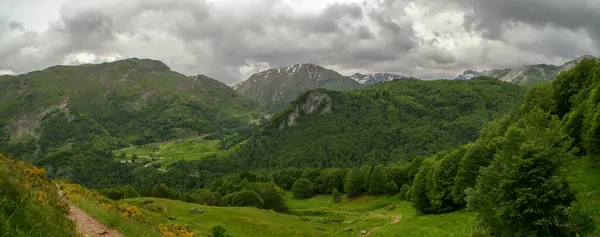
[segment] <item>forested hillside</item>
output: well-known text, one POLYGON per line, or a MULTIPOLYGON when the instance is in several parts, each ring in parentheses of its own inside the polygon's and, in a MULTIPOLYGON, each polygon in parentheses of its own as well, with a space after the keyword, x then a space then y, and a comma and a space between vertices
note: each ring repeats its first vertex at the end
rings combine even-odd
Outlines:
POLYGON ((482 78, 468 81, 443 80, 425 81, 414 79, 405 79, 375 85, 365 89, 343 92, 324 90, 314 90, 303 94, 289 106, 274 117, 270 123, 259 129, 234 156, 241 163, 240 167, 248 168, 317 167, 350 167, 366 164, 375 164, 402 161, 409 161, 420 155, 430 155, 443 150, 455 148, 478 138, 479 130, 489 121, 500 116, 522 101, 524 89, 515 85, 488 78, 482 78))
POLYGON ((120 61, 95 65, 65 66, 58 66, 17 76, 0 76, 0 128, 2 140, 0 146, 3 150, 34 159, 40 158, 47 154, 62 150, 69 150, 71 145, 80 146, 85 143, 89 148, 99 152, 106 152, 116 148, 153 142, 246 126, 249 120, 259 117, 253 105, 224 84, 205 76, 188 77, 170 70, 168 66, 158 61, 139 59, 129 59, 120 61))
POLYGON ((524 103, 517 110, 490 124, 483 130, 481 138, 452 152, 440 154, 420 160, 420 167, 407 194, 414 206, 422 213, 435 213, 451 211, 465 206, 478 214, 478 224, 474 231, 477 236, 574 236, 578 234, 596 236, 599 229, 593 230, 599 225, 596 189, 598 185, 594 179, 600 171, 584 164, 598 165, 600 152, 597 148, 600 135, 600 114, 598 108, 600 100, 597 92, 600 87, 600 62, 595 59, 587 59, 570 71, 560 74, 552 84, 538 85, 530 90, 524 103), (586 175, 580 174, 584 170, 588 171, 586 175))

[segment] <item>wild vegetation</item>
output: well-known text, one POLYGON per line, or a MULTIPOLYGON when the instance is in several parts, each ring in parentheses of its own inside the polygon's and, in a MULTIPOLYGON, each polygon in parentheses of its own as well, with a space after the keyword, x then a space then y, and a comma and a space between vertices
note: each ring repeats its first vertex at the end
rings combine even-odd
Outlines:
POLYGON ((600 127, 600 61, 587 58, 572 69, 562 73, 551 83, 539 84, 528 89, 489 78, 481 78, 465 81, 421 81, 409 79, 390 82, 355 91, 339 92, 319 89, 306 92, 267 122, 252 131, 243 126, 211 135, 125 149, 114 152, 94 152, 94 142, 70 143, 36 161, 56 177, 71 177, 73 181, 98 189, 97 193, 74 184, 67 190, 76 196, 74 202, 107 223, 129 220, 113 226, 126 233, 131 226, 144 226, 150 234, 171 232, 190 235, 243 236, 313 235, 326 236, 470 236, 595 236, 600 234, 600 210, 597 206, 598 176, 600 127))
POLYGON ((39 168, 11 158, 4 154, 0 154, 0 236, 30 237, 57 236, 75 236, 75 230, 72 222, 67 219, 65 215, 68 211, 68 207, 58 199, 56 186, 45 176, 45 171, 39 168))

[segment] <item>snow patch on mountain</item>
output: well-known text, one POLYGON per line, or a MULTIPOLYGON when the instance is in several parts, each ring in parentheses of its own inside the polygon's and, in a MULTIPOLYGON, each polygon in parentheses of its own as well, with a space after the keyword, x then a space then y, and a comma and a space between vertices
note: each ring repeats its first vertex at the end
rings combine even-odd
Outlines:
POLYGON ((368 85, 386 82, 399 79, 403 79, 407 78, 407 77, 400 75, 388 73, 383 73, 365 74, 357 73, 351 76, 351 78, 361 84, 368 85))

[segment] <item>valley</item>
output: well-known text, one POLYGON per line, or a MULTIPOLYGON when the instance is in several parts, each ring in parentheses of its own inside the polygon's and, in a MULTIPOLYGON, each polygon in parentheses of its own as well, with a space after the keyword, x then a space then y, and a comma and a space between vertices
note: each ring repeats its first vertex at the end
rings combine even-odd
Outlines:
POLYGON ((519 81, 505 81, 485 75, 461 80, 423 80, 403 77, 377 83, 361 83, 318 65, 302 64, 259 72, 233 88, 205 75, 188 76, 172 71, 162 62, 145 59, 128 59, 109 63, 54 67, 21 75, 0 77, 0 126, 0 149, 9 153, 0 155, 0 234, 15 236, 42 236, 46 233, 69 237, 78 230, 66 217, 68 203, 56 197, 56 184, 60 184, 72 204, 101 223, 127 236, 250 236, 597 236, 600 232, 600 210, 597 205, 600 122, 599 103, 600 59, 585 57, 575 60, 549 81, 524 84, 519 81))

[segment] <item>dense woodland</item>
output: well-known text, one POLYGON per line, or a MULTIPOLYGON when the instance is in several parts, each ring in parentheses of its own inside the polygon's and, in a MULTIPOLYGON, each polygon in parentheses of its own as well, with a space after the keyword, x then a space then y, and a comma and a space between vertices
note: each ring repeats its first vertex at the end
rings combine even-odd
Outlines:
MULTIPOLYGON (((396 195, 409 201, 422 214, 450 212, 464 208, 477 213, 477 226, 473 232, 474 236, 574 236, 587 233, 593 229, 595 221, 570 188, 563 169, 566 164, 584 157, 600 161, 600 62, 589 58, 568 72, 561 73, 553 82, 532 86, 524 96, 525 88, 488 78, 465 81, 421 81, 410 79, 385 83, 360 90, 347 92, 324 91, 332 100, 331 113, 300 114, 296 125, 279 128, 296 106, 305 102, 307 92, 270 121, 252 131, 242 128, 239 136, 227 136, 222 147, 232 147, 232 143, 243 142, 229 156, 177 162, 163 171, 134 164, 120 164, 100 139, 106 138, 100 128, 92 135, 65 132, 63 138, 75 139, 71 146, 65 146, 35 161, 55 177, 64 177, 97 189, 110 198, 119 199, 142 195, 175 199, 215 206, 251 206, 283 212, 288 212, 281 189, 291 191, 295 198, 308 198, 317 194, 332 194, 332 202, 339 201, 342 195, 351 198, 365 194, 378 195, 396 195)), ((52 138, 45 140, 42 135, 39 143, 31 143, 32 147, 54 147, 52 138)), ((27 146, 21 145, 20 150, 13 148, 15 153, 26 152, 27 146)), ((93 126, 82 121, 81 130, 93 126)), ((5 139, 4 146, 9 148, 11 143, 5 139)))

